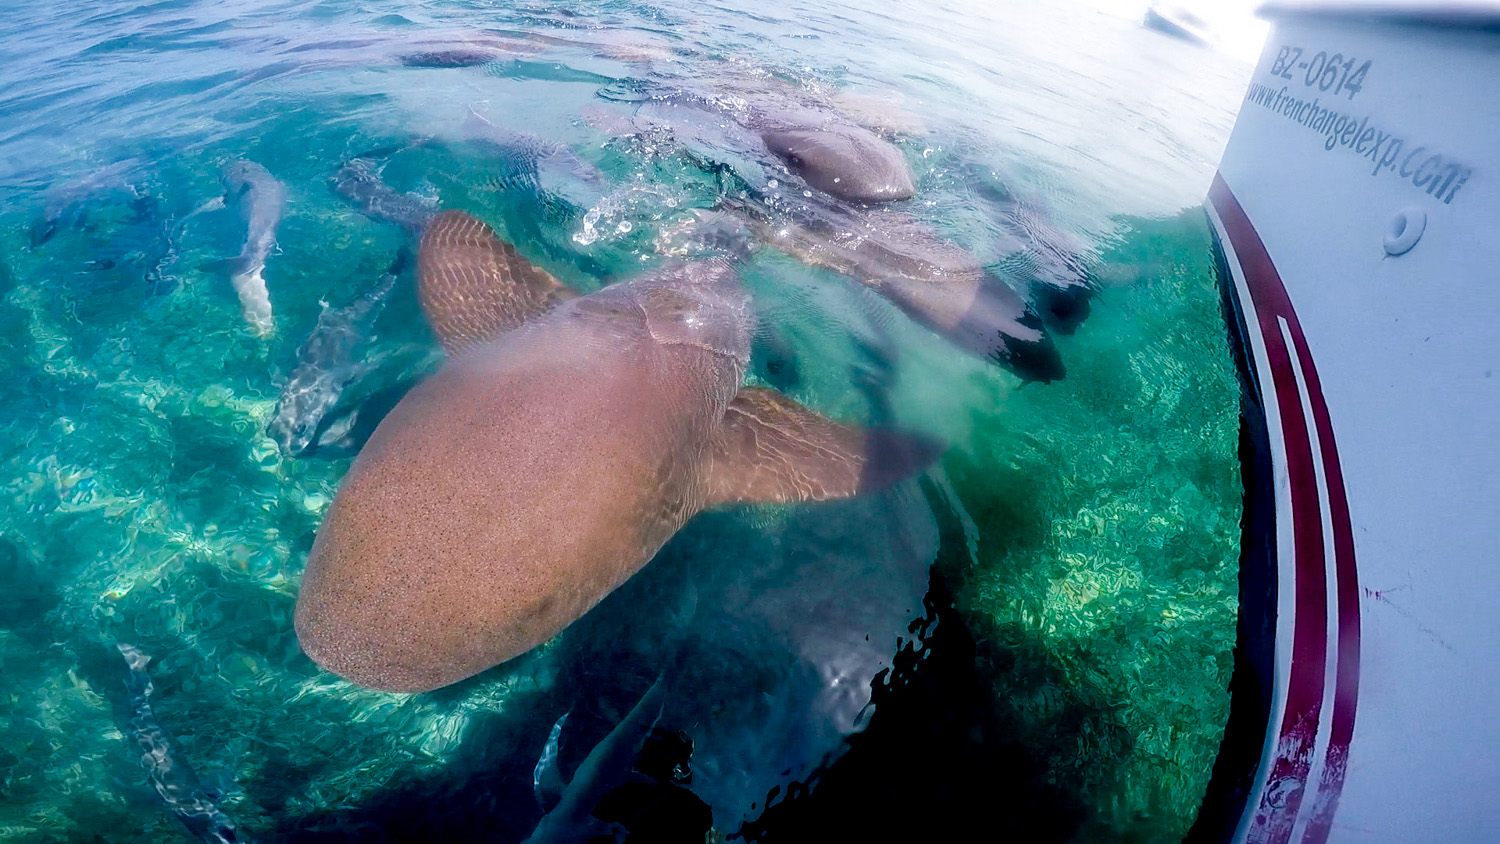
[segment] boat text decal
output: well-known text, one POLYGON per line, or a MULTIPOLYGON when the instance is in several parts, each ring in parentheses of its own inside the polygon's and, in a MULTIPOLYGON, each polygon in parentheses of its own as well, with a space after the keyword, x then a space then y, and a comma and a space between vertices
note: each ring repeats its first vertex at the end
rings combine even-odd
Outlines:
MULTIPOLYGON (((1251 82, 1245 100, 1263 107, 1323 136, 1325 151, 1347 148, 1371 162, 1371 176, 1393 175, 1447 204, 1451 204, 1458 191, 1472 175, 1472 168, 1459 160, 1427 146, 1414 144, 1394 131, 1373 123, 1368 115, 1358 116, 1326 104, 1315 94, 1311 100, 1296 96, 1292 86, 1251 82)), ((1321 50, 1311 62, 1297 62, 1304 50, 1294 47, 1283 47, 1269 70, 1273 79, 1287 79, 1292 70, 1308 68, 1303 81, 1337 95, 1344 91, 1350 99, 1363 87, 1363 79, 1372 62, 1368 60, 1351 74, 1353 58, 1338 65, 1339 53, 1327 58, 1321 50)))

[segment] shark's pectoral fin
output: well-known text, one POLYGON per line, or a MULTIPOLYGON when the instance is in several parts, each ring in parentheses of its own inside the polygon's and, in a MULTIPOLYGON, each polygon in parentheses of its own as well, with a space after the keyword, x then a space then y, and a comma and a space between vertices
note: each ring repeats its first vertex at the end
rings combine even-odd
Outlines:
MULTIPOLYGON (((663 674, 655 682, 622 720, 592 750, 563 789, 526 842, 531 843, 588 841, 607 836, 621 841, 623 831, 616 824, 606 824, 591 814, 603 797, 630 777, 637 755, 663 715, 666 691, 663 674)), ((542 800, 541 785, 544 764, 551 755, 550 766, 555 775, 557 742, 564 721, 561 717, 553 728, 534 776, 538 797, 542 800)))
POLYGON ((533 777, 535 797, 544 812, 551 812, 561 800, 566 785, 558 766, 561 733, 569 713, 565 713, 554 723, 534 770, 533 777))
POLYGON ((776 391, 748 387, 740 391, 728 407, 706 463, 705 480, 709 505, 756 502, 791 502, 835 499, 880 489, 920 472, 938 457, 944 447, 935 440, 917 434, 887 429, 857 429, 829 420, 776 391))
POLYGON ((419 298, 431 326, 448 354, 456 354, 473 345, 492 338, 544 312, 560 301, 578 296, 576 292, 517 253, 513 247, 501 240, 488 225, 463 211, 446 211, 435 216, 421 238, 418 260, 419 298))

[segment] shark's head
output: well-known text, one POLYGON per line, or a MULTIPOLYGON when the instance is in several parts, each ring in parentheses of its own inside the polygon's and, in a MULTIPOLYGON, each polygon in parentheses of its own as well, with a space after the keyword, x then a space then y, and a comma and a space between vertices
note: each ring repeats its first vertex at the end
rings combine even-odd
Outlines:
POLYGON ((877 202, 910 198, 915 194, 915 185, 910 166, 898 148, 870 132, 853 126, 832 125, 815 128, 781 128, 761 133, 770 151, 785 161, 791 170, 804 179, 813 187, 843 199, 859 202, 877 202))

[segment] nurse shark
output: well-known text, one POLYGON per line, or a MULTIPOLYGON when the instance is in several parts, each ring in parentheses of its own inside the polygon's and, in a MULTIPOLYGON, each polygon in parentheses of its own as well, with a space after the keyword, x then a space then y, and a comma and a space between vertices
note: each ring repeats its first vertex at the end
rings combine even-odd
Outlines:
MULTIPOLYGON (((1027 381, 1048 382, 1062 378, 1066 370, 1042 317, 999 276, 986 272, 974 255, 944 239, 908 211, 888 207, 885 201, 909 198, 915 191, 909 168, 899 149, 870 130, 822 110, 787 102, 715 107, 716 99, 648 84, 633 118, 593 109, 588 120, 603 132, 646 139, 648 148, 670 147, 719 177, 722 199, 717 207, 743 223, 756 238, 811 264, 833 269, 871 288, 920 324, 967 351, 1007 369, 1027 381), (780 185, 766 159, 779 160, 814 193, 780 185)), ((701 230, 721 228, 721 241, 745 237, 704 212, 694 224, 701 230)))
POLYGON ((438 372, 407 394, 381 423, 346 475, 314 542, 296 604, 295 624, 302 649, 323 667, 363 686, 416 693, 452 684, 529 651, 570 625, 649 562, 663 544, 699 510, 733 503, 826 501, 882 488, 919 471, 936 458, 941 446, 922 436, 889 429, 856 429, 825 418, 772 390, 739 387, 749 358, 753 319, 748 298, 728 261, 677 262, 582 297, 529 262, 479 220, 461 211, 439 213, 425 232, 419 252, 419 299, 450 360, 438 372))
POLYGON ((245 321, 256 333, 265 336, 275 331, 272 305, 263 275, 267 258, 276 244, 276 232, 285 210, 286 187, 261 164, 241 159, 230 163, 223 169, 222 180, 225 190, 224 203, 235 209, 246 226, 246 236, 239 255, 227 262, 232 285, 238 296, 245 321))

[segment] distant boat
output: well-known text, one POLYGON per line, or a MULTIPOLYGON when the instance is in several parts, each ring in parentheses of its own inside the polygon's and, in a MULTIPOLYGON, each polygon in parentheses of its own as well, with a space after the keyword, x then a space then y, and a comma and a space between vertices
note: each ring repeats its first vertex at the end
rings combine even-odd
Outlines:
POLYGON ((1204 19, 1182 7, 1170 4, 1164 5, 1153 3, 1146 12, 1145 25, 1164 33, 1195 43, 1204 45, 1211 44, 1213 39, 1209 25, 1204 19))

